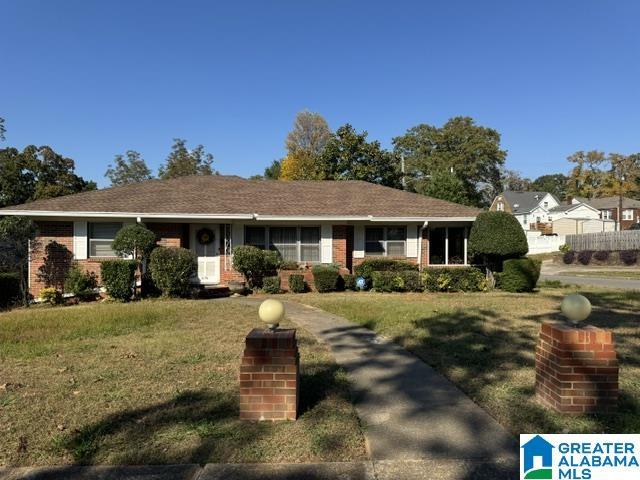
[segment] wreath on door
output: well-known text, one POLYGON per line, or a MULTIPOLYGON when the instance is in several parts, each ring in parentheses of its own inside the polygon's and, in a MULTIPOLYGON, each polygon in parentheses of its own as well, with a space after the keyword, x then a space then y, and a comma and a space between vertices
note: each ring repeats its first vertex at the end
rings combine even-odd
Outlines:
POLYGON ((199 243, 203 245, 207 245, 212 243, 214 240, 214 234, 212 230, 207 228, 203 228, 199 230, 198 230, 196 234, 196 238, 199 243))

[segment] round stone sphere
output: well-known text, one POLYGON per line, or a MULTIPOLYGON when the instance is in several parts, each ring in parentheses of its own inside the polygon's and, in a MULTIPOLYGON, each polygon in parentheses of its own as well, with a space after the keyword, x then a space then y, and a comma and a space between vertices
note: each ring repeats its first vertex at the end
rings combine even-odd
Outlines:
POLYGON ((261 320, 265 323, 272 327, 277 327, 284 316, 285 310, 283 303, 277 300, 273 299, 267 299, 261 303, 258 314, 261 320))
POLYGON ((576 323, 583 321, 590 315, 592 308, 590 301, 582 295, 578 294, 570 294, 564 298, 561 304, 561 311, 571 322, 576 323))

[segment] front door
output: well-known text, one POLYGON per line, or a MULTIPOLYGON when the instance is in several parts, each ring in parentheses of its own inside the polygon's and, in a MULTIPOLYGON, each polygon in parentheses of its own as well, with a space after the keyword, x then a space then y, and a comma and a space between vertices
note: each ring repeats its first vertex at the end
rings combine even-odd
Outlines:
POLYGON ((209 224, 191 224, 191 241, 192 249, 196 255, 198 267, 197 272, 197 281, 201 284, 218 284, 220 280, 220 261, 219 252, 220 232, 219 225, 209 224))

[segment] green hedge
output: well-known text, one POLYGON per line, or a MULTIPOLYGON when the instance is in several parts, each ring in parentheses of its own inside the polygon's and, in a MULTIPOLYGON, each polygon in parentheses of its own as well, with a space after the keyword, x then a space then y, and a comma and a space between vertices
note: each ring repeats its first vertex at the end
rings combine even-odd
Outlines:
POLYGON ((356 279, 355 275, 349 274, 344 274, 343 273, 342 278, 344 285, 344 289, 347 290, 351 290, 355 291, 356 289, 356 279))
POLYGON ((338 269, 332 266, 317 265, 313 267, 312 272, 314 280, 314 284, 316 289, 319 293, 323 293, 341 290, 343 287, 342 277, 340 277, 338 269))
POLYGON ((64 291, 67 293, 71 293, 77 297, 82 299, 95 298, 96 295, 95 290, 97 286, 97 278, 94 272, 85 272, 79 265, 73 265, 66 274, 64 285, 64 291))
POLYGON ((528 244, 526 236, 522 227, 514 216, 508 213, 491 211, 479 213, 472 226, 468 241, 468 251, 470 256, 474 257, 476 261, 487 260, 490 266, 494 270, 501 268, 503 259, 518 258, 528 254, 528 244))
POLYGON ((282 292, 281 287, 281 282, 279 276, 271 276, 263 278, 263 285, 262 289, 264 293, 271 294, 278 294, 282 292))
POLYGON ((136 260, 125 260, 119 259, 117 260, 107 260, 101 262, 101 274, 102 284, 105 288, 109 296, 115 299, 126 301, 130 300, 133 294, 133 289, 137 264, 136 260))
POLYGON ((293 293, 304 293, 307 289, 303 274, 291 274, 288 279, 289 286, 289 290, 293 293))
POLYGON ((354 268, 355 277, 362 277, 367 281, 367 285, 371 287, 372 281, 372 275, 374 271, 391 271, 395 272, 404 271, 418 271, 418 265, 406 261, 382 258, 371 258, 365 260, 354 268))
POLYGON ((158 247, 151 252, 150 259, 150 269, 152 279, 157 288, 161 291, 163 296, 186 296, 189 292, 191 285, 190 280, 197 271, 197 263, 195 255, 192 251, 184 248, 176 248, 158 247))
POLYGON ((0 308, 6 308, 14 304, 18 301, 20 294, 20 277, 18 273, 0 273, 0 308))
POLYGON ((503 271, 498 278, 498 286, 503 290, 510 292, 530 292, 534 290, 540 275, 541 261, 529 258, 522 258, 518 259, 512 259, 504 261, 503 267, 503 271))
POLYGON ((393 292, 416 291, 421 291, 422 289, 419 272, 410 270, 405 271, 400 271, 396 272, 392 271, 376 271, 372 273, 372 286, 374 290, 382 292, 393 292))
POLYGON ((233 266, 235 270, 243 274, 250 288, 261 288, 263 283, 263 278, 276 275, 278 269, 282 263, 280 256, 277 251, 264 250, 248 245, 245 245, 234 248, 233 253, 233 266))
POLYGON ((487 288, 486 276, 478 269, 474 267, 444 267, 442 268, 428 268, 422 271, 421 276, 421 281, 425 290, 431 292, 453 292, 460 291, 464 292, 483 291, 487 288))

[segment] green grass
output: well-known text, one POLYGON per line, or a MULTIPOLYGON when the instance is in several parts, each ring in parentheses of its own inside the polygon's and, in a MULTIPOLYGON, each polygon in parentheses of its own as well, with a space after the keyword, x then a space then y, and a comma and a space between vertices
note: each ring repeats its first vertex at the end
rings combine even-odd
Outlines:
POLYGON ((535 432, 545 433, 635 433, 640 431, 640 304, 640 293, 577 287, 544 289, 534 294, 510 294, 505 292, 433 294, 398 294, 350 293, 287 295, 290 299, 312 305, 345 317, 393 340, 413 352, 450 379, 502 424, 515 434, 535 432), (559 305, 564 295, 578 289, 591 299, 595 309, 589 323, 613 330, 621 363, 620 377, 622 396, 618 413, 610 416, 588 416, 570 417, 557 414, 534 402, 534 349, 541 322, 550 318, 558 318, 559 305))
POLYGON ((54 464, 140 464, 230 462, 285 462, 346 461, 366 458, 364 440, 355 411, 350 401, 345 373, 335 365, 327 348, 303 330, 298 330, 301 359, 301 416, 296 422, 252 423, 238 421, 238 372, 245 334, 258 323, 256 309, 230 301, 153 301, 126 304, 108 303, 63 307, 41 307, 0 313, 0 465, 20 466, 54 464))
POLYGON ((577 269, 575 270, 562 271, 557 275, 581 276, 611 278, 636 279, 640 279, 640 269, 618 270, 609 270, 585 271, 577 269))

